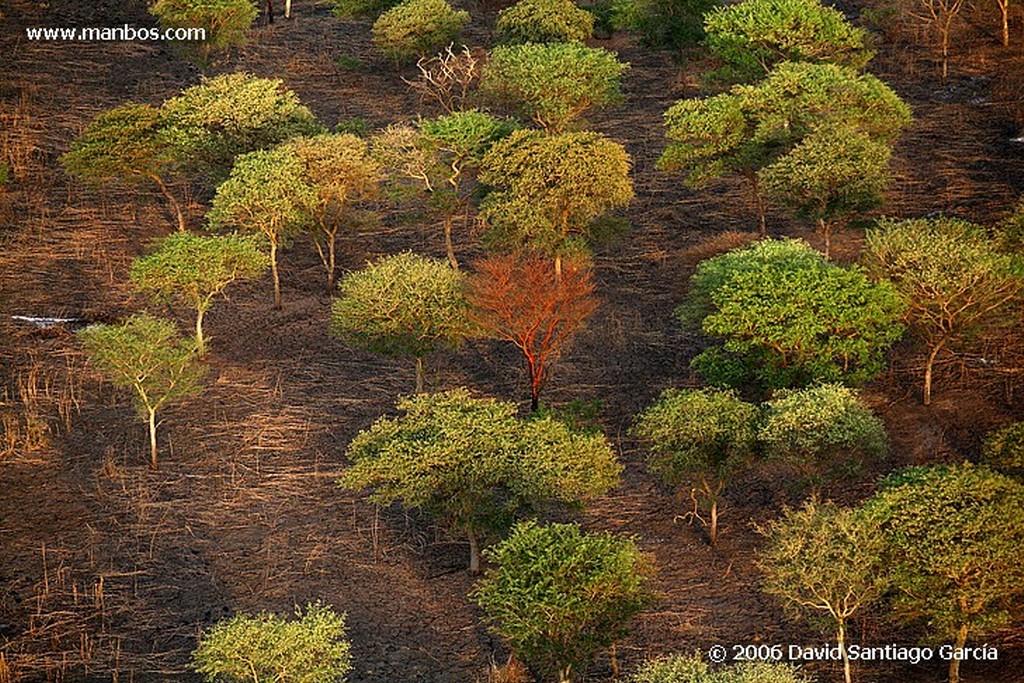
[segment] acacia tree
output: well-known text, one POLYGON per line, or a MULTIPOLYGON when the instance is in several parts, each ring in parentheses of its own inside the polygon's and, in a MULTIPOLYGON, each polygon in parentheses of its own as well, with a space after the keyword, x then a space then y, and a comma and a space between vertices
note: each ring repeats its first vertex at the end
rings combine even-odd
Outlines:
POLYGON ((942 81, 946 80, 948 76, 949 49, 952 32, 962 10, 970 4, 966 0, 913 0, 909 12, 910 16, 923 24, 925 28, 936 33, 939 39, 942 55, 941 65, 942 81))
POLYGON ((905 316, 909 325, 926 343, 928 354, 924 374, 923 403, 930 404, 933 367, 938 356, 951 342, 979 328, 1021 291, 1024 281, 1014 258, 998 252, 982 228, 958 219, 941 218, 901 221, 883 220, 867 234, 866 265, 875 276, 890 281, 907 302, 905 316))
POLYGON ((895 288, 886 281, 871 282, 860 268, 843 268, 830 263, 802 240, 764 240, 701 262, 691 280, 692 286, 688 301, 676 311, 684 326, 698 326, 705 333, 721 339, 720 344, 709 347, 691 362, 712 384, 737 386, 753 380, 768 388, 799 386, 822 381, 863 382, 880 372, 886 350, 902 336, 903 328, 899 323, 905 304, 895 288))
POLYGON ((178 96, 164 102, 160 110, 161 138, 172 147, 176 156, 192 172, 216 183, 228 176, 236 156, 267 148, 295 136, 319 134, 323 128, 294 92, 285 88, 282 80, 258 78, 248 73, 238 72, 218 76, 186 89, 178 96))
POLYGON ((283 144, 283 151, 294 155, 302 163, 304 183, 312 188, 315 201, 306 210, 313 219, 311 232, 319 257, 326 271, 328 291, 333 291, 335 280, 337 235, 345 220, 358 204, 375 197, 381 177, 381 169, 369 153, 368 142, 350 134, 329 134, 312 137, 295 138, 283 144))
POLYGON ((949 682, 958 683, 962 649, 970 637, 989 634, 1010 620, 1010 610, 1024 594, 1024 564, 1020 560, 1020 550, 1024 545, 1024 486, 1010 478, 970 464, 948 466, 912 467, 891 475, 882 482, 880 492, 864 504, 871 522, 880 528, 886 540, 885 564, 892 583, 891 604, 898 619, 927 623, 936 639, 953 639, 956 654, 949 660, 949 682))
POLYGON ((776 162, 816 130, 841 127, 864 134, 876 141, 891 145, 910 119, 909 109, 895 93, 875 77, 839 65, 785 62, 777 65, 764 80, 754 84, 734 86, 729 92, 703 99, 680 100, 664 114, 669 143, 657 164, 663 171, 686 173, 686 183, 696 187, 704 186, 717 179, 736 175, 749 183, 757 203, 762 235, 766 232, 763 196, 757 172, 776 162))
POLYGON ((638 416, 632 431, 651 443, 652 456, 648 466, 671 485, 679 487, 679 493, 689 486, 693 508, 689 515, 702 521, 709 528, 709 540, 714 546, 718 536, 719 498, 734 477, 752 464, 755 451, 755 437, 758 412, 756 406, 743 401, 733 391, 716 389, 664 391, 657 402, 638 416), (697 495, 708 502, 710 520, 706 522, 701 515, 697 495))
POLYGON ((77 333, 92 364, 116 386, 131 389, 134 393, 136 408, 139 414, 148 423, 150 448, 150 467, 157 470, 157 413, 168 404, 200 393, 202 389, 200 381, 206 369, 196 359, 194 341, 179 337, 173 323, 144 314, 134 316, 117 325, 91 325, 77 333))
POLYGON ((332 330, 350 344, 390 357, 414 357, 416 364, 416 391, 421 394, 424 389, 423 356, 441 348, 457 346, 470 330, 467 319, 466 276, 451 268, 444 261, 406 252, 370 263, 365 269, 346 275, 339 284, 340 297, 332 304, 332 330))
POLYGON ((746 81, 756 80, 766 75, 775 64, 786 61, 827 62, 862 69, 874 54, 866 47, 867 31, 852 26, 840 11, 823 5, 817 0, 745 0, 736 4, 717 7, 706 14, 704 20, 707 46, 713 55, 728 64, 728 76, 735 80, 746 81))
POLYGON ((493 145, 484 158, 479 180, 493 188, 481 204, 481 213, 489 225, 489 239, 500 245, 548 252, 554 254, 556 279, 561 277, 562 259, 565 254, 580 250, 594 235, 595 221, 612 209, 626 206, 634 196, 632 182, 629 176, 630 159, 623 146, 597 133, 583 132, 546 135, 538 131, 519 130, 493 145))
POLYGON ((317 192, 306 182, 305 168, 299 158, 288 149, 279 147, 268 150, 260 150, 240 156, 231 171, 230 177, 218 186, 207 218, 210 229, 233 229, 252 234, 263 235, 270 247, 270 262, 274 287, 274 309, 280 309, 282 304, 277 255, 279 248, 286 246, 311 221, 310 208, 318 205, 317 192))
POLYGON ((419 508, 436 515, 447 528, 466 534, 470 544, 470 572, 480 572, 480 543, 489 535, 503 535, 514 519, 545 503, 577 504, 602 494, 617 484, 621 468, 604 434, 573 433, 565 424, 550 417, 520 420, 514 403, 471 397, 465 389, 401 398, 397 407, 404 414, 397 418, 383 418, 354 438, 346 455, 354 464, 344 472, 338 484, 351 489, 373 488, 371 500, 386 505, 400 499, 405 506, 419 508))
POLYGON ((496 255, 474 264, 475 272, 469 279, 467 298, 470 305, 469 318, 482 335, 512 342, 523 354, 526 360, 531 390, 531 410, 538 410, 540 392, 550 376, 552 366, 596 309, 599 302, 592 296, 593 285, 589 268, 582 266, 568 268, 559 279, 549 260, 535 255, 496 255))
POLYGON ((236 236, 202 236, 181 232, 162 239, 150 255, 137 258, 132 264, 130 278, 135 289, 161 301, 178 301, 196 310, 195 335, 197 350, 200 356, 205 355, 206 345, 203 330, 203 319, 217 295, 223 294, 226 287, 236 280, 259 277, 269 267, 269 260, 253 239, 236 236))
POLYGON ((493 49, 482 76, 480 86, 482 93, 518 108, 524 116, 531 119, 548 133, 562 133, 587 111, 617 103, 621 99, 620 78, 629 65, 619 62, 614 53, 598 48, 590 48, 579 42, 554 42, 500 46, 493 49))
POLYGON ((208 65, 210 53, 214 50, 245 43, 245 31, 250 28, 259 12, 253 0, 158 0, 148 10, 157 17, 162 28, 189 28, 200 27, 205 30, 205 36, 196 48, 199 66, 205 70, 208 65))
POLYGON ((186 230, 186 218, 181 203, 169 187, 170 179, 177 165, 173 150, 161 137, 160 113, 157 109, 148 105, 129 102, 98 115, 72 143, 69 151, 60 157, 60 161, 66 172, 76 177, 99 182, 114 180, 139 180, 152 182, 168 202, 180 231, 186 230))
POLYGON ((830 258, 831 235, 836 228, 844 225, 850 216, 878 207, 883 203, 882 193, 891 180, 889 167, 891 147, 857 131, 843 127, 830 127, 816 130, 805 138, 786 155, 758 172, 758 182, 767 195, 787 207, 797 215, 815 221, 824 242, 824 257, 830 258))
POLYGON ((471 596, 484 610, 492 631, 506 639, 513 651, 542 674, 557 674, 560 683, 569 683, 583 673, 596 652, 612 645, 625 634, 627 622, 647 605, 651 598, 646 584, 653 573, 651 563, 640 551, 632 539, 617 537, 609 533, 583 533, 576 524, 555 524, 539 526, 531 521, 518 524, 507 539, 495 545, 487 554, 499 566, 476 586, 471 596))

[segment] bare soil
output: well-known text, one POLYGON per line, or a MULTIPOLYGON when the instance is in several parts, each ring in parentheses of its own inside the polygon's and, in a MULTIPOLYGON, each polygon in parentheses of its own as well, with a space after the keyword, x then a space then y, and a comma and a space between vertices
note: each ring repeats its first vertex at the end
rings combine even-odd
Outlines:
MULTIPOLYGON (((142 0, 78 2, 7 1, 0 8, 0 138, 15 176, 0 196, 0 408, 35 411, 50 426, 49 446, 0 459, 0 681, 193 681, 188 659, 201 629, 236 611, 286 611, 318 599, 348 614, 356 683, 404 680, 443 683, 487 680, 488 664, 505 662, 507 649, 480 624, 480 612, 466 599, 474 580, 463 570, 468 547, 439 534, 426 518, 396 508, 379 510, 335 485, 348 441, 414 387, 414 367, 349 349, 328 335, 329 298, 313 247, 301 240, 283 255, 284 308, 272 311, 268 281, 239 285, 208 314, 212 365, 203 397, 165 412, 160 472, 146 469, 145 435, 126 398, 90 376, 68 330, 36 331, 9 320, 11 315, 67 316, 93 321, 114 321, 142 306, 127 286, 128 267, 153 239, 173 229, 159 198, 142 188, 88 187, 64 177, 57 159, 93 115, 129 99, 156 104, 199 80, 200 74, 161 43, 50 43, 25 41, 24 26, 152 26, 142 0)), ((727 184, 697 193, 653 168, 664 144, 661 114, 678 98, 696 95, 697 67, 617 37, 601 42, 630 62, 624 106, 592 117, 591 126, 625 143, 634 161, 637 198, 627 213, 633 232, 596 256, 602 308, 559 367, 543 398, 556 406, 578 398, 602 402, 601 422, 628 467, 621 486, 582 514, 585 526, 635 535, 658 565, 656 606, 642 614, 617 652, 625 672, 657 654, 703 650, 714 644, 820 644, 823 636, 790 620, 758 588, 756 525, 805 495, 791 482, 766 470, 746 477, 727 493, 720 545, 710 549, 700 528, 681 522, 673 495, 645 472, 643 453, 628 433, 631 417, 667 387, 697 382, 687 365, 701 341, 681 335, 671 315, 698 260, 755 238, 756 220, 741 188, 727 184)), ((1013 90, 1005 64, 1020 64, 1022 39, 1008 51, 976 28, 957 47, 949 83, 940 84, 933 49, 883 41, 872 69, 912 104, 916 121, 899 144, 888 213, 907 217, 943 212, 991 224, 1024 192, 1024 144, 1010 142, 1017 123, 1011 104, 992 101, 993 86, 1013 90)), ((919 406, 920 349, 908 341, 895 352, 891 370, 864 391, 891 431, 893 456, 851 480, 829 485, 825 494, 848 503, 870 495, 877 476, 899 465, 975 458, 985 431, 1023 415, 1017 398, 1024 358, 1017 327, 996 330, 939 367, 934 406, 919 406)), ((400 78, 416 70, 398 70, 372 50, 368 22, 335 20, 324 6, 296 0, 295 19, 253 29, 250 42, 214 64, 211 73, 238 70, 284 79, 328 126, 358 117, 374 127, 413 117, 421 105, 400 78)), ((497 344, 472 343, 429 362, 430 387, 468 386, 483 394, 528 399, 517 354, 497 344)), ((357 269, 369 258, 407 248, 443 256, 440 234, 429 218, 390 211, 378 225, 342 240, 339 267, 357 269)), ((1020 682, 1024 635, 1012 630, 990 641, 1001 645, 999 661, 964 665, 966 682, 1020 682)), ((875 665, 858 669, 859 680, 891 683, 944 681, 944 666, 875 665)), ((915 643, 919 632, 899 630, 872 616, 857 625, 865 642, 915 643)), ((486 46, 497 6, 471 2, 470 42, 486 46)), ((840 260, 855 260, 862 233, 841 234, 835 249, 840 260)), ((805 227, 771 213, 771 232, 815 238, 805 227)), ((611 664, 605 656, 590 669, 587 680, 610 680, 611 664)), ((457 234, 460 257, 479 254, 472 234, 457 234)), ((841 680, 837 667, 810 665, 819 681, 841 680)), ((205 195, 191 199, 190 222, 200 226, 205 195)), ((188 328, 187 312, 161 310, 188 328)))

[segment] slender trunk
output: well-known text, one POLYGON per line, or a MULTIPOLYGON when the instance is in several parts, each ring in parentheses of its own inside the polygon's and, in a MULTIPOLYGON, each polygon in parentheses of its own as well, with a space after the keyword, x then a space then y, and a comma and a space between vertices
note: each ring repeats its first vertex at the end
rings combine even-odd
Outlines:
POLYGON ((620 675, 620 665, 617 656, 617 651, 616 644, 612 643, 609 650, 610 664, 611 665, 613 678, 618 678, 620 675))
POLYGON ((766 220, 766 207, 764 198, 761 192, 756 174, 749 175, 753 195, 758 213, 760 235, 763 237, 767 235, 766 220))
POLYGON ((559 668, 559 683, 571 683, 572 679, 572 669, 571 665, 568 665, 563 668, 559 668))
POLYGON ((291 6, 292 0, 285 0, 285 18, 291 20, 291 6))
POLYGON ((845 683, 852 683, 850 663, 846 647, 846 626, 845 621, 841 620, 838 625, 837 640, 843 662, 845 683))
POLYGON ((200 357, 204 356, 206 351, 205 342, 203 334, 203 320, 205 312, 204 308, 197 309, 196 328, 196 338, 197 352, 200 357))
POLYGON ((528 357, 528 369, 531 388, 531 412, 536 412, 539 407, 540 377, 540 373, 535 364, 528 357))
POLYGON ((452 236, 454 215, 446 214, 444 221, 444 235, 447 257, 454 270, 459 270, 459 263, 454 252, 452 236))
POLYGON ((822 234, 824 241, 824 256, 826 260, 830 260, 830 226, 821 217, 817 220, 819 232, 822 234))
MULTIPOLYGON (((959 671, 961 658, 955 655, 951 660, 949 666, 949 683, 960 683, 959 671)), ((968 633, 968 626, 964 623, 957 631, 955 648, 961 652, 965 645, 968 633)))
POLYGON ((479 574, 481 570, 480 554, 480 548, 479 539, 474 529, 470 525, 466 531, 470 546, 470 557, 469 570, 471 574, 479 574))
POLYGON ((148 408, 148 421, 150 445, 150 468, 154 471, 158 469, 157 432, 157 427, 155 418, 156 412, 154 408, 148 408))
POLYGON ((272 274, 274 287, 274 309, 280 310, 282 306, 282 302, 277 257, 277 240, 272 238, 270 244, 271 248, 270 253, 272 274))
POLYGON ((424 393, 424 369, 422 357, 418 356, 416 358, 416 393, 420 394, 424 393))
POLYGON ((557 284, 560 284, 562 280, 562 257, 560 253, 556 253, 554 261, 555 275, 555 280, 557 284))
POLYGON ((711 545, 715 546, 717 542, 718 532, 718 503, 717 496, 713 496, 710 502, 710 518, 709 536, 711 545))
POLYGON ((1008 9, 1009 0, 999 0, 998 4, 1001 12, 1001 32, 1002 46, 1009 47, 1008 9))
POLYGON ((949 31, 948 27, 942 32, 942 80, 944 84, 948 76, 948 58, 949 36, 949 31))
POLYGON ((328 238, 328 263, 326 264, 327 272, 327 279, 328 293, 333 293, 335 283, 336 263, 336 232, 330 232, 328 238))
POLYGON ((274 13, 273 0, 267 0, 266 6, 267 8, 267 20, 268 24, 274 24, 274 13))
POLYGON ((149 174, 148 177, 155 182, 163 195, 170 205, 176 219, 177 225, 177 229, 182 232, 186 232, 187 228, 183 210, 177 199, 159 176, 155 174, 149 174))
POLYGON ((923 399, 924 406, 930 405, 931 399, 931 393, 933 370, 934 363, 939 353, 947 341, 948 337, 943 337, 932 349, 927 359, 924 378, 923 399))

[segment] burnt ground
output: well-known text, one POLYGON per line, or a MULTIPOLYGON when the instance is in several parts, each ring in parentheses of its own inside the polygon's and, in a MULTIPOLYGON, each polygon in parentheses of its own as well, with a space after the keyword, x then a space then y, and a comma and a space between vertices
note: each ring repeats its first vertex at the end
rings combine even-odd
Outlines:
MULTIPOLYGON (((126 285, 129 262, 172 226, 156 197, 142 189, 84 186, 65 178, 56 159, 93 114, 129 99, 157 103, 199 80, 199 72, 157 43, 29 43, 23 26, 152 26, 141 0, 53 3, 10 0, 0 7, 0 143, 15 176, 0 198, 0 367, 5 415, 32 414, 49 426, 46 446, 0 457, 0 658, 17 680, 118 681, 197 680, 186 668, 199 630, 237 611, 286 611, 317 598, 348 614, 356 683, 398 680, 444 683, 487 680, 488 665, 508 656, 466 597, 474 581, 462 570, 467 548, 440 534, 422 517, 396 508, 379 510, 334 484, 347 442, 413 386, 413 367, 348 349, 326 333, 330 301, 312 245, 299 241, 283 256, 284 309, 272 311, 268 281, 237 286, 207 316, 213 347, 205 395, 165 413, 161 471, 145 468, 144 435, 125 398, 89 375, 68 331, 34 331, 10 322, 9 315, 58 315, 109 322, 141 307, 126 285)), ((592 126, 625 143, 634 160, 637 198, 626 214, 634 229, 625 240, 598 252, 596 269, 602 308, 558 368, 544 398, 555 406, 576 399, 601 401, 601 422, 627 466, 622 485, 582 514, 587 527, 634 534, 657 563, 656 601, 617 650, 627 672, 649 656, 726 644, 821 643, 822 635, 785 619, 777 605, 758 591, 756 524, 803 495, 782 476, 768 471, 748 475, 728 492, 720 545, 710 550, 699 529, 676 521, 673 495, 645 472, 642 453, 627 433, 631 417, 666 387, 695 382, 687 366, 700 341, 682 336, 670 316, 698 260, 754 238, 754 216, 740 189, 727 184, 696 193, 653 168, 664 141, 660 115, 675 99, 696 94, 696 68, 617 37, 604 43, 630 62, 624 106, 593 116, 592 126)), ((945 212, 992 224, 1024 190, 1024 145, 1009 142, 1016 127, 1013 70, 1024 62, 1020 45, 1005 51, 977 27, 957 47, 949 83, 938 82, 933 49, 884 40, 872 68, 913 105, 916 121, 897 147, 896 179, 886 211, 903 217, 945 212)), ((891 370, 864 391, 891 430, 893 453, 852 480, 827 486, 826 494, 848 503, 869 495, 877 475, 897 465, 975 457, 984 432, 1022 414, 1017 399, 1024 359, 1017 328, 996 331, 942 365, 931 409, 917 400, 920 349, 909 341, 896 350, 891 370)), ((213 65, 212 73, 241 69, 284 79, 328 126, 358 117, 375 127, 415 115, 419 104, 394 67, 371 49, 368 22, 336 20, 321 6, 297 0, 295 21, 254 29, 249 44, 213 65)), ((517 355, 498 344, 474 343, 430 360, 431 387, 466 385, 483 394, 526 399, 517 355)), ((390 211, 379 225, 342 239, 339 267, 354 270, 371 257, 407 248, 442 255, 437 229, 421 215, 390 211)), ((1003 644, 999 663, 964 665, 965 681, 1019 681, 1024 639, 1012 630, 992 641, 1003 644)), ((878 666, 859 669, 860 681, 943 681, 943 666, 878 666)), ((857 625, 865 641, 914 642, 917 636, 869 617, 857 625)), ((469 42, 486 45, 496 6, 473 4, 469 42)), ((855 260, 861 236, 853 230, 839 239, 839 259, 855 260)), ((772 213, 773 233, 808 236, 805 228, 772 213)), ((594 664, 587 680, 606 680, 612 675, 608 659, 594 664)), ((478 253, 471 234, 459 234, 462 256, 478 253)), ((191 223, 200 225, 204 195, 192 197, 191 223)), ((836 668, 810 667, 820 680, 839 680, 836 668)))

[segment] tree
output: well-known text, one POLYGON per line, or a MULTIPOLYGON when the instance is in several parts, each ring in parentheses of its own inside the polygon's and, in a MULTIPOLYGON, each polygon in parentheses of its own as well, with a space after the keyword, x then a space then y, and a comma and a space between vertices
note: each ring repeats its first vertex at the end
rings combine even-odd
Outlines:
POLYGON ((831 235, 835 228, 845 223, 849 216, 878 207, 883 203, 882 193, 891 180, 889 167, 891 148, 883 142, 878 142, 858 131, 842 127, 820 128, 806 137, 786 155, 758 172, 758 182, 768 196, 791 209, 796 215, 815 221, 824 241, 824 256, 830 258, 831 235))
POLYGON ((345 276, 339 284, 340 297, 332 304, 332 330, 352 345, 390 357, 414 357, 416 361, 416 392, 421 393, 424 389, 423 356, 441 348, 457 346, 468 332, 465 275, 451 268, 443 261, 406 252, 382 258, 363 269, 345 276))
POLYGON ((483 335, 512 342, 523 354, 526 360, 531 390, 531 410, 538 410, 540 392, 550 376, 552 366, 596 309, 599 302, 592 296, 593 285, 589 269, 582 265, 569 267, 559 279, 549 260, 533 255, 511 254, 491 257, 474 265, 476 272, 470 277, 467 298, 470 305, 469 318, 483 335))
POLYGON ((269 260, 253 239, 236 236, 200 236, 185 232, 179 232, 161 240, 152 254, 134 259, 131 270, 131 281, 136 290, 161 301, 178 301, 196 309, 195 339, 199 356, 205 355, 206 346, 203 330, 203 320, 215 297, 223 293, 227 286, 239 279, 255 278, 263 274, 269 265, 269 260))
POLYGON ((1009 47, 1010 42, 1009 33, 1009 7, 1015 0, 995 0, 1000 13, 1000 23, 1001 33, 1000 31, 1001 42, 1004 47, 1009 47))
POLYGON ((160 114, 158 110, 148 105, 129 102, 98 115, 72 143, 69 151, 59 158, 66 172, 79 178, 101 182, 113 180, 140 180, 154 183, 168 203, 176 219, 178 230, 186 231, 186 218, 181 204, 169 187, 170 178, 177 166, 173 150, 162 140, 160 114))
POLYGON ((737 663, 714 670, 698 655, 674 655, 651 660, 642 665, 639 671, 630 678, 630 683, 809 683, 809 679, 794 666, 786 663, 749 661, 737 663))
POLYGON ((443 111, 450 114, 462 110, 473 86, 480 78, 480 59, 464 44, 459 51, 454 50, 454 45, 450 45, 435 56, 429 58, 423 57, 416 62, 420 74, 417 80, 402 79, 410 88, 419 93, 421 102, 426 99, 436 101, 443 111))
POLYGON ((902 221, 882 220, 867 234, 865 263, 874 276, 890 281, 907 302, 905 316, 910 328, 925 341, 928 352, 924 375, 923 403, 930 404, 933 367, 938 356, 951 342, 975 331, 1018 294, 1024 284, 1019 267, 1014 258, 998 252, 982 228, 958 219, 939 218, 902 221))
POLYGON ((1024 474, 1024 422, 1015 422, 987 434, 982 446, 981 463, 992 469, 1021 481, 1024 474))
POLYGON ((645 585, 652 572, 649 562, 632 540, 619 538, 609 533, 585 533, 575 524, 553 524, 540 527, 531 521, 516 526, 508 538, 486 552, 498 566, 474 590, 472 597, 484 610, 492 630, 507 640, 515 653, 542 673, 557 673, 560 683, 570 683, 578 671, 582 673, 596 651, 611 645, 626 633, 626 623, 646 606, 650 597, 645 585))
POLYGON ((869 521, 860 509, 839 507, 830 501, 822 502, 812 498, 799 509, 786 509, 781 518, 770 522, 759 530, 766 538, 766 546, 760 554, 759 565, 765 576, 763 590, 778 598, 794 616, 823 617, 834 631, 843 661, 845 682, 852 681, 847 645, 849 620, 880 598, 886 587, 883 557, 884 538, 878 528, 869 521))
POLYGON ((681 488, 689 487, 693 508, 691 515, 708 525, 710 543, 715 545, 718 535, 719 498, 731 480, 751 464, 754 456, 756 425, 758 414, 756 406, 743 401, 733 391, 716 389, 670 390, 664 392, 656 403, 639 415, 632 431, 650 443, 652 452, 648 466, 669 484, 681 488), (710 522, 700 516, 697 495, 706 500, 710 511, 710 522))
POLYGON ((612 3, 613 21, 614 28, 639 32, 643 44, 648 47, 673 51, 675 59, 683 59, 685 49, 699 45, 705 38, 703 23, 704 17, 721 3, 717 0, 636 0, 630 3, 612 3))
POLYGON ((372 31, 374 44, 388 57, 397 61, 413 60, 436 52, 455 41, 470 18, 469 12, 454 9, 446 0, 405 0, 380 15, 373 25, 372 31))
POLYGON ((374 488, 371 500, 386 505, 400 499, 404 506, 419 508, 436 515, 447 528, 464 533, 470 542, 470 572, 480 571, 480 544, 487 536, 504 534, 515 518, 547 503, 577 504, 601 495, 617 484, 621 468, 604 434, 578 433, 549 416, 524 421, 516 417, 516 404, 472 397, 464 389, 442 393, 402 398, 398 402, 401 418, 382 418, 352 441, 346 456, 355 463, 344 472, 338 484, 351 489, 374 488))
POLYGON ((285 88, 282 80, 258 78, 248 73, 238 72, 203 80, 201 84, 185 89, 182 94, 165 102, 161 109, 162 138, 191 171, 216 183, 228 176, 236 156, 267 148, 295 136, 319 134, 323 129, 308 108, 303 105, 295 93, 285 88))
POLYGON ((684 326, 698 324, 703 332, 723 340, 698 355, 691 364, 715 385, 738 385, 752 380, 768 388, 799 386, 822 381, 857 383, 870 379, 883 368, 885 351, 902 336, 903 329, 899 322, 906 305, 894 287, 887 282, 872 283, 861 269, 835 266, 800 240, 764 240, 701 262, 691 281, 691 295, 676 312, 684 326))
POLYGON ((833 64, 820 64, 783 62, 779 64, 759 83, 735 86, 728 92, 704 99, 680 100, 664 114, 669 143, 657 164, 663 171, 686 173, 687 184, 699 188, 719 178, 736 175, 749 182, 757 203, 762 235, 766 232, 763 198, 759 182, 758 171, 776 162, 816 130, 841 127, 862 133, 875 141, 891 145, 910 119, 909 109, 895 93, 875 77, 833 64))
POLYGON ((592 131, 546 135, 538 131, 520 130, 494 144, 485 156, 479 177, 481 182, 493 188, 481 204, 481 213, 489 225, 489 240, 504 246, 544 251, 554 254, 556 277, 561 277, 562 258, 593 240, 597 220, 612 209, 626 206, 634 196, 630 175, 630 159, 622 145, 592 131))
POLYGON ((243 613, 219 622, 207 633, 202 635, 193 656, 192 667, 210 683, 225 681, 233 683, 343 683, 351 667, 350 645, 346 639, 345 615, 314 602, 303 609, 296 608, 294 620, 263 612, 253 615, 243 613))
POLYGON ((333 291, 335 283, 337 235, 347 217, 351 216, 355 206, 376 196, 382 173, 381 169, 369 153, 368 142, 352 134, 326 134, 313 137, 298 137, 283 144, 285 149, 296 156, 302 165, 305 184, 312 188, 316 202, 306 210, 313 219, 311 233, 320 259, 326 271, 328 291, 333 291))
POLYGON ((607 106, 621 101, 620 78, 629 65, 619 62, 614 53, 601 49, 590 48, 579 42, 560 43, 502 45, 493 49, 482 76, 480 87, 485 94, 514 106, 548 133, 563 133, 581 116, 589 110, 607 106))
POLYGON ((942 53, 941 70, 943 83, 947 79, 948 75, 949 48, 953 27, 961 12, 969 3, 965 0, 914 0, 909 12, 910 16, 938 35, 942 53))
POLYGON ((960 654, 970 637, 990 634, 1010 619, 1009 609, 1016 605, 1024 591, 1024 564, 1020 560, 1020 548, 1024 546, 1024 486, 1009 478, 969 463, 949 466, 910 467, 884 479, 876 496, 865 503, 866 512, 886 537, 885 563, 892 583, 891 604, 896 616, 903 621, 922 621, 928 625, 936 639, 955 641, 949 665, 949 683, 959 683, 960 654))
POLYGON ((763 417, 756 436, 766 456, 793 462, 808 474, 820 476, 823 471, 829 473, 841 467, 850 470, 859 466, 863 457, 882 458, 888 450, 888 439, 884 424, 864 405, 854 390, 835 384, 826 384, 798 390, 778 390, 763 407, 763 417))
POLYGON ((538 43, 584 41, 592 38, 594 25, 594 14, 580 8, 571 0, 520 0, 515 4, 499 12, 496 27, 496 40, 500 43, 508 44, 517 43, 538 43))
POLYGON ((214 50, 245 43, 245 32, 255 20, 259 10, 252 0, 158 0, 149 9, 150 13, 157 17, 163 29, 199 27, 205 29, 205 36, 196 49, 199 66, 205 70, 208 64, 210 53, 214 50))
POLYGON ((219 185, 207 218, 210 229, 234 229, 265 237, 270 247, 270 261, 274 286, 274 309, 280 309, 282 304, 277 255, 279 248, 287 246, 292 238, 311 222, 310 208, 318 205, 318 194, 306 181, 305 168, 300 160, 290 149, 279 147, 245 154, 237 159, 228 179, 219 185))
POLYGON ((194 341, 179 338, 173 323, 144 314, 134 316, 117 325, 92 325, 81 330, 78 334, 91 363, 116 386, 134 390, 137 413, 149 423, 150 467, 157 470, 157 413, 168 404, 199 394, 202 389, 200 381, 206 369, 196 359, 194 341))
POLYGON ((823 6, 819 0, 745 0, 737 4, 722 6, 712 10, 704 18, 704 28, 707 35, 706 44, 713 55, 727 64, 726 74, 733 80, 747 82, 761 79, 779 62, 827 62, 862 70, 874 55, 867 47, 867 31, 852 26, 841 12, 832 7, 823 6))

